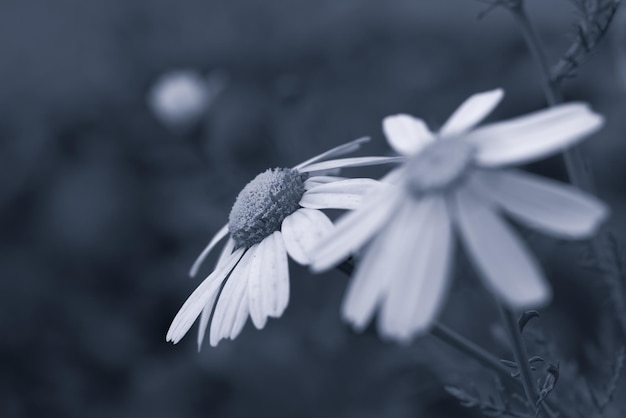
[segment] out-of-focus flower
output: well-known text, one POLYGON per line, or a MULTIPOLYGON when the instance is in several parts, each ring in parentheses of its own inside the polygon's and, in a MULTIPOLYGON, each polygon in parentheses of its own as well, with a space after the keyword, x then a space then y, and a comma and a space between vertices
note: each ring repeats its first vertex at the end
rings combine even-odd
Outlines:
POLYGON ((332 222, 318 209, 354 209, 359 205, 362 195, 377 182, 371 179, 347 179, 321 175, 308 177, 312 173, 339 168, 379 164, 398 161, 399 157, 361 157, 327 160, 357 150, 369 138, 363 138, 335 148, 294 167, 270 169, 260 174, 243 188, 236 200, 229 215, 229 221, 213 238, 191 268, 191 276, 195 275, 199 267, 211 250, 226 236, 230 235, 213 272, 201 283, 184 304, 174 319, 165 339, 177 343, 185 335, 200 314, 201 316, 198 343, 200 349, 211 314, 210 343, 213 347, 223 338, 234 338, 240 333, 249 315, 257 329, 263 328, 268 317, 280 317, 287 305, 289 297, 289 278, 287 254, 297 262, 306 266, 311 260, 311 249, 317 240, 332 228, 332 222), (222 292, 220 287, 226 279, 222 292))
POLYGON ((502 89, 473 95, 459 107, 437 133, 432 133, 422 120, 406 115, 395 115, 384 119, 383 128, 389 143, 397 152, 409 157, 408 161, 387 175, 380 187, 365 199, 361 207, 340 219, 333 231, 315 247, 312 268, 317 271, 328 269, 359 249, 365 248, 350 285, 342 309, 343 316, 359 330, 366 326, 379 306, 378 328, 382 336, 405 341, 429 328, 441 307, 446 293, 456 231, 485 285, 499 298, 513 308, 527 308, 548 303, 552 293, 535 261, 523 243, 502 218, 502 211, 521 223, 544 233, 561 238, 580 239, 591 236, 608 214, 607 208, 595 198, 567 185, 520 171, 506 170, 502 166, 526 163, 555 153, 593 133, 603 125, 603 118, 581 103, 569 103, 506 121, 474 128, 502 100, 502 89))
POLYGON ((206 111, 212 100, 214 95, 207 78, 192 70, 177 70, 165 74, 160 77, 149 92, 148 103, 151 109, 159 120, 165 125, 173 129, 179 129, 188 127, 198 121, 206 111))

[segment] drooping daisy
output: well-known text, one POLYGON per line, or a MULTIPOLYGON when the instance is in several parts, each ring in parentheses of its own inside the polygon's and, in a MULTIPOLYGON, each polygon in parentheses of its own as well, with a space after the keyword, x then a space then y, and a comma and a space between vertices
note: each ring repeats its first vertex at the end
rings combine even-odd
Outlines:
POLYGON ((593 133, 603 125, 603 118, 581 103, 569 103, 506 121, 474 128, 480 121, 487 116, 504 96, 500 89, 471 96, 459 107, 437 133, 431 132, 422 120, 406 115, 396 115, 384 118, 383 129, 392 148, 410 159, 389 174, 380 188, 366 198, 360 208, 340 218, 335 229, 314 248, 313 270, 322 271, 335 265, 359 249, 364 250, 343 304, 341 315, 358 329, 364 328, 379 308, 378 329, 382 336, 405 341, 429 328, 440 309, 448 287, 448 279, 454 245, 454 235, 458 234, 463 245, 485 286, 511 308, 527 308, 548 303, 552 292, 527 248, 503 218, 503 213, 528 226, 546 234, 565 239, 589 238, 608 214, 607 208, 595 198, 569 186, 525 172, 502 168, 509 165, 526 163, 553 154, 593 133))
POLYGON ((230 235, 213 272, 202 282, 186 301, 174 319, 167 333, 166 340, 176 343, 186 334, 199 315, 201 315, 198 343, 200 349, 212 311, 210 343, 213 347, 223 338, 235 338, 241 331, 249 315, 257 329, 263 328, 268 317, 280 317, 287 305, 289 297, 288 255, 300 264, 307 265, 311 259, 310 251, 316 240, 332 228, 332 222, 318 209, 356 209, 362 194, 376 182, 371 179, 343 180, 339 177, 323 176, 308 177, 310 173, 340 168, 379 164, 398 161, 400 157, 361 157, 327 160, 357 150, 369 138, 361 138, 328 151, 293 168, 279 168, 267 170, 248 183, 238 196, 230 212, 228 224, 220 229, 193 265, 190 274, 194 277, 205 258, 222 239, 230 235))

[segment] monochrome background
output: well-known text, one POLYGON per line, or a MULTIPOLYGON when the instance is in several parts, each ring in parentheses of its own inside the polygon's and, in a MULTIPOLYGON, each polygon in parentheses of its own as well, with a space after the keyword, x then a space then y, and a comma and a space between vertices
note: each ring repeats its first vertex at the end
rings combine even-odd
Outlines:
MULTIPOLYGON (((339 319, 340 304, 348 279, 338 271, 315 276, 291 262, 291 300, 284 316, 257 332, 249 323, 239 338, 196 352, 196 328, 177 346, 165 342, 165 333, 176 312, 201 279, 188 279, 187 269, 212 235, 224 224, 238 191, 265 168, 294 165, 333 146, 367 135, 373 139, 359 155, 389 154, 380 125, 382 117, 399 112, 417 115, 436 128, 469 94, 504 87, 507 96, 490 120, 513 117, 545 106, 536 68, 511 17, 502 9, 477 18, 486 5, 480 1, 352 0, 178 0, 88 1, 2 0, 0 4, 0 412, 3 417, 151 417, 427 417, 480 416, 462 407, 442 389, 445 384, 490 385, 493 375, 428 335, 405 346, 381 342, 373 327, 358 335, 339 319), (148 106, 148 92, 161 75, 181 68, 218 76, 221 88, 198 123, 185 129, 172 129, 157 118, 148 106)), ((600 365, 589 359, 602 358, 603 318, 611 313, 606 288, 595 272, 581 268, 585 245, 563 243, 522 230, 542 263, 555 291, 554 303, 530 325, 554 340, 562 362, 577 361, 583 375, 595 376, 600 365)), ((606 128, 581 145, 592 164, 601 197, 613 207, 612 225, 624 232, 626 205, 626 15, 622 11, 608 36, 576 78, 566 83, 566 99, 587 101, 607 118, 606 128)), ((441 321, 506 358, 511 358, 491 300, 460 253, 452 291, 441 321)), ((576 18, 566 0, 529 0, 529 10, 554 62, 571 42, 576 18)), ((558 156, 527 168, 564 181, 566 173, 558 156)), ((346 175, 382 175, 383 169, 345 170, 346 175)))

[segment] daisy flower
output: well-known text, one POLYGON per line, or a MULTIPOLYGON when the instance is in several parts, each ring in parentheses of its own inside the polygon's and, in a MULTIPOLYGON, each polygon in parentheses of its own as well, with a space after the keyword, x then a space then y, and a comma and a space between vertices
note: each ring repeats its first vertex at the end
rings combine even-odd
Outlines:
POLYGON ((183 305, 171 324, 166 337, 167 341, 179 342, 200 315, 198 346, 200 348, 212 313, 209 342, 213 347, 223 338, 235 338, 241 331, 249 315, 257 329, 264 327, 268 317, 280 317, 288 304, 289 288, 288 255, 298 263, 305 265, 311 261, 310 250, 317 240, 333 227, 332 222, 318 209, 355 209, 359 204, 362 194, 377 181, 370 179, 343 179, 339 177, 308 175, 339 168, 379 164, 398 161, 399 157, 361 157, 327 160, 357 150, 369 138, 361 138, 333 149, 304 162, 293 168, 270 169, 260 174, 245 186, 238 196, 230 212, 228 224, 220 229, 193 265, 190 273, 193 277, 207 256, 221 240, 229 236, 213 272, 200 284, 183 305))
POLYGON ((395 115, 384 118, 383 129, 391 148, 408 158, 405 163, 388 174, 379 187, 366 198, 360 208, 346 215, 338 221, 334 230, 316 246, 311 266, 314 271, 325 271, 358 250, 364 250, 342 306, 342 316, 358 329, 364 328, 379 308, 378 329, 382 336, 403 341, 427 330, 441 308, 449 283, 449 274, 454 247, 454 236, 458 235, 482 281, 501 301, 513 308, 528 308, 548 303, 552 291, 544 279, 539 267, 521 240, 503 218, 503 213, 527 226, 546 234, 565 239, 589 238, 607 216, 607 208, 595 198, 567 185, 521 171, 502 168, 510 165, 527 163, 556 153, 598 130, 603 124, 603 118, 589 109, 585 103, 569 103, 506 121, 475 127, 502 99, 503 91, 499 89, 471 96, 452 115, 437 133, 431 132, 423 121, 408 115, 395 115))

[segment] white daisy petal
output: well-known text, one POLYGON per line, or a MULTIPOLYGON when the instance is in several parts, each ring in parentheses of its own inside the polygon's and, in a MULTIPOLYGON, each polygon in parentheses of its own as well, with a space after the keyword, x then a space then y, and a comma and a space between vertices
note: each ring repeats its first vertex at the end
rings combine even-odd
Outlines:
POLYGON ((546 304, 551 296, 551 289, 544 279, 538 265, 525 246, 517 236, 488 203, 485 199, 481 199, 467 186, 456 191, 453 204, 460 233, 464 246, 484 283, 495 295, 513 308, 525 309, 546 304))
POLYGON ((380 184, 376 180, 365 178, 356 178, 337 181, 317 186, 305 192, 300 201, 300 205, 306 208, 315 209, 349 209, 347 210, 357 209, 361 204, 364 195, 380 184))
POLYGON ((248 318, 249 314, 249 307, 247 297, 247 287, 245 291, 246 292, 243 296, 243 301, 239 304, 239 308, 236 315, 234 322, 231 329, 230 335, 224 337, 227 338, 234 339, 239 335, 243 328, 248 318))
POLYGON ((197 342, 198 351, 200 351, 202 346, 209 320, 211 316, 212 311, 218 296, 218 292, 215 292, 205 305, 201 313, 198 331, 197 342))
POLYGON ((608 208, 596 198, 571 186, 542 177, 519 171, 508 170, 506 171, 486 171, 476 172, 473 179, 485 194, 521 222, 544 233, 561 238, 572 239, 588 238, 594 234, 608 215, 608 208))
POLYGON ((309 190, 320 185, 347 179, 345 177, 333 176, 314 176, 308 178, 304 183, 305 190, 309 190))
POLYGON ((263 298, 265 306, 265 310, 270 317, 280 317, 286 308, 289 300, 289 281, 288 260, 284 242, 281 232, 274 232, 271 237, 273 242, 273 246, 272 255, 274 259, 273 265, 274 269, 272 274, 269 275, 269 280, 264 284, 266 297, 263 298))
MULTIPOLYGON (((361 260, 357 266, 349 284, 342 306, 342 317, 351 324, 356 330, 360 331, 364 329, 370 321, 381 299, 386 292, 393 279, 387 272, 387 264, 383 256, 386 250, 391 248, 385 237, 389 234, 383 233, 375 238, 366 247, 361 260)), ((399 223, 392 221, 384 233, 399 223)))
POLYGON ((397 276, 389 274, 390 260, 394 260, 397 255, 397 249, 404 236, 406 228, 405 219, 398 214, 407 212, 403 209, 410 204, 409 199, 404 199, 396 205, 395 212, 399 216, 395 216, 379 234, 373 238, 371 243, 367 246, 357 265, 346 294, 342 307, 342 316, 358 330, 364 329, 371 319, 376 308, 392 283, 396 280, 397 276))
POLYGON ((396 253, 393 257, 386 260, 388 274, 394 277, 393 282, 382 304, 381 314, 379 318, 379 330, 381 335, 405 342, 417 334, 425 331, 431 326, 443 303, 449 280, 449 272, 452 243, 452 233, 450 219, 444 198, 437 193, 419 200, 408 199, 403 211, 398 211, 395 223, 401 225, 398 234, 390 245, 395 245, 396 253))
POLYGON ((489 115, 502 99, 505 92, 501 89, 496 89, 490 91, 474 94, 462 103, 448 119, 439 132, 442 137, 446 137, 460 134, 466 132, 474 127, 482 121, 485 117, 489 115))
POLYGON ((216 263, 215 268, 216 269, 222 264, 224 263, 227 258, 231 255, 234 249, 235 243, 233 239, 229 238, 226 243, 222 250, 218 259, 216 263))
MULTIPOLYGON (((416 276, 421 275, 422 284, 418 285, 420 278, 415 279, 415 308, 410 315, 413 320, 411 325, 412 331, 417 334, 424 332, 430 328, 442 308, 449 286, 454 247, 454 239, 450 214, 445 201, 442 197, 441 200, 432 203, 428 223, 425 228, 424 235, 430 234, 432 240, 422 239, 417 248, 428 248, 427 255, 422 255, 424 260, 414 272, 416 276)), ((413 262, 417 266, 419 262, 413 262)))
POLYGON ((214 236, 193 264, 190 270, 189 275, 193 278, 197 273, 199 268, 205 259, 211 251, 228 233, 228 225, 224 225, 214 236))
POLYGON ((366 197, 366 201, 360 208, 345 215, 336 223, 334 231, 320 241, 312 251, 314 259, 311 266, 313 271, 320 272, 328 269, 340 263, 356 250, 362 247, 383 225, 389 221, 398 201, 402 197, 403 191, 397 187, 385 187, 366 197))
POLYGON ((434 136, 427 126, 422 120, 406 114, 399 114, 386 117, 383 121, 383 130, 390 146, 398 153, 405 156, 413 155, 423 148, 427 144, 434 140, 434 136))
POLYGON ((353 167, 367 166, 394 163, 400 163, 406 161, 406 157, 397 156, 389 157, 371 157, 358 157, 332 160, 321 162, 309 165, 298 170, 298 171, 303 173, 330 169, 334 168, 353 167))
POLYGON ((229 337, 237 319, 242 304, 247 304, 247 284, 248 278, 247 273, 249 269, 252 251, 252 247, 243 256, 227 280, 220 294, 211 323, 209 341, 211 346, 216 346, 221 339, 229 337))
POLYGON ((360 148, 363 144, 370 141, 370 137, 362 137, 350 142, 343 144, 325 152, 314 157, 299 164, 293 168, 298 170, 309 165, 322 160, 332 158, 354 152, 360 148))
POLYGON ((244 252, 244 249, 237 249, 222 266, 211 273, 196 289, 189 297, 178 312, 169 329, 166 336, 166 340, 176 343, 184 336, 200 314, 203 309, 218 290, 221 284, 241 258, 244 252))
POLYGON ((405 166, 401 166, 394 169, 389 172, 378 181, 384 183, 397 185, 404 180, 406 175, 407 175, 405 166))
MULTIPOLYGON (((203 342, 210 317, 218 295, 218 291, 208 301, 202 311, 199 323, 198 334, 197 339, 198 351, 200 351, 203 342)), ((228 259, 232 253, 235 245, 233 240, 229 238, 222 251, 215 266, 215 270, 219 269, 228 259)))
POLYGON ((476 162, 481 166, 492 167, 510 164, 523 164, 540 158, 549 156, 570 146, 601 128, 604 122, 603 117, 591 111, 586 103, 570 103, 561 105, 510 120, 485 126, 468 133, 465 139, 477 147, 476 162))
POLYGON ((309 209, 304 208, 298 210, 284 219, 281 228, 284 245, 289 256, 301 265, 306 265, 310 264, 312 256, 312 251, 322 238, 328 235, 333 229, 333 225, 329 218, 319 210, 309 209))
POLYGON ((267 317, 264 314, 262 295, 262 287, 266 272, 265 271, 264 259, 271 256, 272 245, 271 241, 266 238, 256 246, 256 247, 250 263, 250 269, 248 277, 248 304, 251 318, 253 323, 257 329, 262 329, 265 325, 267 317))

